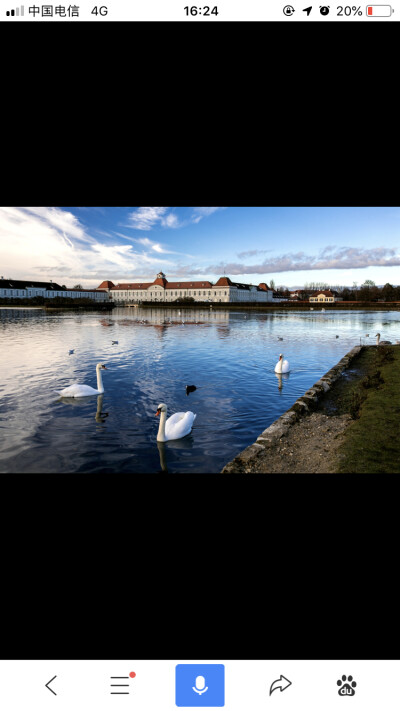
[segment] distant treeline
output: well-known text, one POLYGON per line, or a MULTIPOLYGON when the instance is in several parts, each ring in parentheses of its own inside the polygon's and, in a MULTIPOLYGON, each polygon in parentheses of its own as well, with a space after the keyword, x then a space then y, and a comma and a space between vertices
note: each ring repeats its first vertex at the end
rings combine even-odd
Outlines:
MULTIPOLYGON (((394 286, 388 283, 381 287, 376 286, 372 280, 367 280, 358 288, 355 284, 353 288, 337 286, 334 287, 324 284, 314 289, 310 289, 308 283, 303 290, 299 289, 298 292, 300 299, 307 300, 313 291, 324 290, 330 290, 344 301, 356 301, 373 302, 382 301, 387 302, 400 301, 400 286, 394 286)), ((281 293, 289 299, 290 293, 287 288, 281 293)))

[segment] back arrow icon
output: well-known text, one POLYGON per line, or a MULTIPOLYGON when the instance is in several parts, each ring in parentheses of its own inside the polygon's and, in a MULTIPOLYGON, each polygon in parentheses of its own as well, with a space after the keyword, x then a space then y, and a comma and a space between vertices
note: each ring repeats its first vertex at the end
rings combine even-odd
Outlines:
POLYGON ((49 686, 50 683, 55 679, 57 675, 53 677, 50 681, 45 684, 45 685, 49 690, 50 691, 55 695, 57 695, 56 692, 53 691, 49 686))
POLYGON ((306 12, 307 12, 307 16, 309 16, 312 9, 312 6, 309 7, 302 10, 306 12))
POLYGON ((292 684, 292 682, 282 675, 281 675, 279 680, 274 681, 271 686, 270 691, 270 695, 278 688, 282 691, 286 689, 288 686, 292 684))

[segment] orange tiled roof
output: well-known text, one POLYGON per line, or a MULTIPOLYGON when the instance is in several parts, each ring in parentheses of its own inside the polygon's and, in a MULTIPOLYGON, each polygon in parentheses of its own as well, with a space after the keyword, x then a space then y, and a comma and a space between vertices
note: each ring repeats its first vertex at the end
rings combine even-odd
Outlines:
POLYGON ((196 282, 168 282, 166 286, 167 289, 188 288, 198 289, 205 288, 212 288, 211 282, 207 281, 200 281, 196 282))
POLYGON ((233 286, 233 284, 229 277, 223 276, 225 277, 220 277, 218 281, 216 282, 215 286, 233 286))
MULTIPOLYGON (((166 289, 210 289, 216 287, 234 287, 250 289, 254 285, 232 282, 229 277, 223 276, 213 285, 210 281, 206 280, 200 281, 190 281, 168 282, 165 277, 157 277, 152 283, 124 283, 115 285, 109 281, 105 281, 97 288, 106 287, 112 290, 127 290, 131 289, 136 290, 145 290, 154 285, 158 285, 163 287, 166 289)), ((270 290, 267 284, 262 283, 255 288, 265 291, 270 290)))
POLYGON ((123 284, 118 284, 115 286, 113 286, 111 290, 117 290, 122 289, 126 290, 133 289, 138 290, 143 289, 143 290, 148 288, 148 287, 152 285, 152 283, 121 283, 123 284))
POLYGON ((319 295, 322 294, 326 296, 333 296, 333 293, 329 290, 320 290, 312 293, 311 296, 314 297, 319 295))

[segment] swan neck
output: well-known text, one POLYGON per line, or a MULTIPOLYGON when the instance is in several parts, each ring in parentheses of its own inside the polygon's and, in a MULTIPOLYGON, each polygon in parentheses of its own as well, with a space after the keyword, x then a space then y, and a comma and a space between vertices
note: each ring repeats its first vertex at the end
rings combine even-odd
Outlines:
POLYGON ((100 393, 104 393, 104 388, 102 380, 101 370, 99 369, 97 369, 97 388, 100 393))
POLYGON ((157 441, 166 441, 165 430, 166 416, 166 412, 161 410, 159 426, 157 437, 157 441))

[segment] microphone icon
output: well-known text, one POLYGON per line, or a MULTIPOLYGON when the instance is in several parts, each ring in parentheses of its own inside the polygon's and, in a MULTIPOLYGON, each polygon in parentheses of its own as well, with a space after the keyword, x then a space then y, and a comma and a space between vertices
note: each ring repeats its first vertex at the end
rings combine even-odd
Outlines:
POLYGON ((205 687, 205 678, 200 675, 196 677, 196 678, 194 687, 192 687, 193 690, 200 695, 204 693, 208 690, 208 687, 205 687))

